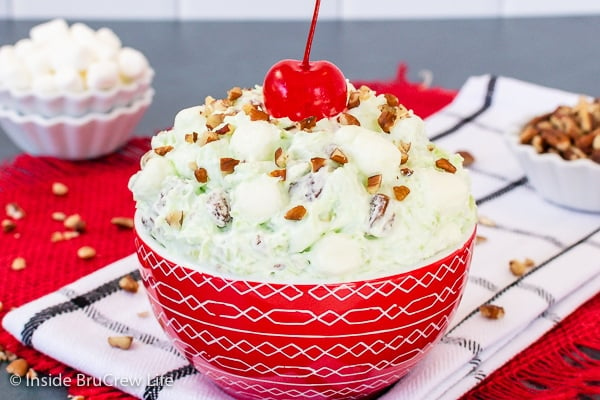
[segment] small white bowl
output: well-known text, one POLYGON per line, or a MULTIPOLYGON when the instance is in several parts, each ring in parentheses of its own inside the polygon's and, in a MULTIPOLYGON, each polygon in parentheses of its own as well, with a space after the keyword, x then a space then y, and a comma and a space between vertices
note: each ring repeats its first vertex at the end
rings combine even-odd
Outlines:
POLYGON ((155 91, 150 87, 141 97, 132 104, 114 109, 108 113, 93 113, 80 117, 61 116, 52 118, 44 118, 37 115, 22 115, 9 108, 0 108, 0 124, 5 132, 18 147, 29 154, 36 155, 50 156, 63 159, 74 160, 90 159, 111 153, 127 142, 137 124, 151 103, 155 91))
POLYGON ((520 129, 515 129, 506 135, 509 146, 513 151, 533 188, 545 199, 561 206, 581 211, 594 212, 600 212, 600 165, 589 159, 566 160, 553 153, 538 153, 531 144, 520 144, 519 137, 520 129))
POLYGON ((104 91, 89 90, 78 93, 68 93, 46 94, 30 90, 18 91, 4 87, 0 85, 0 107, 11 109, 21 114, 36 114, 40 116, 49 118, 61 116, 79 117, 91 113, 106 113, 116 108, 128 105, 135 101, 145 94, 151 85, 154 75, 153 69, 148 69, 144 76, 133 82, 126 84, 122 84, 112 89, 104 91))

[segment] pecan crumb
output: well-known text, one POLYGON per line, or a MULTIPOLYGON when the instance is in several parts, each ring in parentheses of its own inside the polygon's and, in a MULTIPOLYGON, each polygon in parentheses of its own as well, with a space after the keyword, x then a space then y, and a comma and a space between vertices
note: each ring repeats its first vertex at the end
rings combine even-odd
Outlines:
POLYGON ((77 251, 77 255, 80 259, 87 260, 94 258, 96 255, 96 251, 93 247, 89 246, 81 246, 77 251))
POLYGON ((394 125, 397 118, 397 107, 392 107, 386 104, 384 104, 381 109, 381 113, 377 120, 378 124, 382 130, 382 131, 389 134, 391 130, 394 125))
POLYGON ((357 118, 350 114, 345 112, 343 112, 338 116, 337 121, 342 125, 350 125, 361 126, 360 122, 357 118))
POLYGON ((454 173, 456 172, 456 168, 448 159, 444 158, 439 158, 441 159, 436 160, 435 165, 438 168, 450 173, 454 173))
POLYGON ((19 271, 25 269, 26 267, 26 262, 25 258, 21 257, 17 257, 12 261, 11 265, 11 269, 15 271, 19 271))
POLYGON ((16 220, 22 219, 25 215, 25 213, 24 209, 20 207, 17 203, 13 202, 6 204, 5 209, 6 215, 16 220))
POLYGON ((111 347, 113 347, 121 349, 126 350, 130 348, 133 341, 133 337, 131 336, 111 336, 109 337, 108 338, 108 342, 111 347))
POLYGON ((303 219, 306 214, 307 211, 304 206, 300 205, 299 205, 290 209, 285 213, 284 218, 288 220, 299 220, 303 219))
POLYGON ((193 132, 191 133, 185 134, 185 141, 188 143, 196 143, 198 139, 198 134, 197 132, 193 132))
POLYGON ((14 231, 15 230, 17 226, 15 222, 9 219, 3 219, 1 223, 2 227, 2 231, 5 233, 9 233, 14 231))
POLYGON ((287 163, 287 156, 281 147, 280 147, 275 150, 274 157, 274 161, 276 165, 280 168, 285 168, 287 163))
POLYGON ((206 168, 200 167, 196 169, 195 168, 194 173, 195 179, 200 183, 206 183, 208 180, 208 176, 206 168))
POLYGON ((475 240, 475 244, 481 244, 487 242, 487 237, 480 235, 476 235, 475 240))
POLYGON ((220 158, 220 169, 224 174, 228 174, 233 173, 233 172, 235 168, 240 162, 241 161, 231 158, 226 158, 228 157, 224 158, 220 158))
POLYGON ((250 104, 245 104, 242 108, 245 114, 249 116, 252 121, 258 121, 260 120, 265 121, 269 121, 270 118, 268 113, 264 112, 264 111, 259 109, 256 105, 250 104))
POLYGON ((297 123, 297 128, 301 130, 308 131, 312 130, 316 125, 317 120, 315 116, 310 116, 305 118, 298 122, 297 123))
POLYGON ((29 368, 29 364, 28 363, 25 359, 21 358, 17 358, 11 362, 7 365, 6 370, 9 374, 12 374, 20 377, 24 377, 26 374, 29 368))
POLYGON ((81 233, 85 231, 87 225, 85 221, 83 220, 79 214, 72 214, 65 218, 63 222, 64 227, 81 233))
POLYGON ((239 87, 232 87, 227 93, 227 99, 231 101, 233 101, 241 97, 243 93, 242 89, 239 87))
POLYGON ((410 189, 406 186, 405 185, 402 185, 398 186, 394 186, 393 189, 394 195, 397 200, 400 201, 404 200, 408 195, 410 193, 410 189))
POLYGON ((509 261, 509 268, 512 274, 516 276, 520 276, 524 275, 527 270, 535 265, 535 263, 532 259, 528 258, 527 257, 524 261, 513 259, 509 261))
POLYGON ((311 161, 311 168, 312 172, 316 172, 322 168, 325 165, 326 159, 319 157, 313 157, 315 158, 311 158, 310 163, 311 161))
POLYGON ((57 196, 64 196, 68 193, 69 189, 64 183, 60 182, 55 182, 53 183, 52 184, 52 193, 57 196))
POLYGON ((358 91, 352 91, 349 95, 348 99, 347 108, 350 109, 358 107, 360 104, 360 92, 358 91))
POLYGON ((348 158, 347 157, 339 148, 335 148, 330 155, 330 159, 340 164, 344 164, 348 162, 348 158))
POLYGON ((486 304, 479 307, 479 310, 482 316, 489 319, 500 319, 504 317, 505 312, 503 307, 495 305, 490 304, 486 304))
POLYGON ((113 217, 110 222, 114 225, 121 229, 133 229, 134 225, 134 223, 133 218, 125 217, 113 217))
POLYGON ((166 155, 166 154, 174 149, 174 147, 170 145, 166 145, 168 146, 162 146, 155 148, 154 147, 154 151, 157 155, 162 156, 166 155))
POLYGON ((463 158, 463 166, 467 167, 473 164, 475 160, 474 156, 469 152, 465 150, 461 150, 456 152, 463 158))
POLYGON ((126 275, 119 280, 118 284, 120 288, 126 291, 131 293, 135 293, 138 291, 139 285, 137 281, 130 275, 126 275))
POLYGON ((367 178, 367 192, 371 194, 374 194, 380 189, 382 180, 382 175, 380 174, 376 174, 378 175, 374 175, 367 178))
POLYGON ((388 106, 394 107, 399 106, 399 103, 398 97, 390 93, 387 93, 383 95, 386 100, 388 106))
POLYGON ((275 169, 269 173, 269 176, 273 177, 277 177, 284 181, 286 180, 286 169, 275 169))

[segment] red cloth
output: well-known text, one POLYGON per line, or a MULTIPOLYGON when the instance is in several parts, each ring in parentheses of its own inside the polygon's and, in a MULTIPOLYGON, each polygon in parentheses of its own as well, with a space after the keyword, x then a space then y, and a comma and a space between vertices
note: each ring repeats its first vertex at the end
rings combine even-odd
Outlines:
MULTIPOLYGON (((148 138, 135 138, 115 154, 94 161, 74 162, 23 155, 0 167, 0 204, 16 203, 26 211, 26 217, 16 221, 17 228, 14 232, 0 234, 0 267, 0 300, 3 304, 0 318, 9 310, 55 290, 72 281, 133 252, 133 236, 130 230, 120 230, 109 222, 113 216, 133 216, 134 206, 127 184, 128 179, 138 168, 140 156, 150 147, 148 138), (86 232, 74 239, 54 243, 49 240, 53 232, 66 230, 60 222, 52 220, 51 213, 61 211, 68 215, 78 213, 87 224, 86 232), (97 249, 97 258, 82 261, 76 255, 77 248, 87 244, 97 249), (50 190, 53 182, 61 182, 69 186, 69 193, 63 197, 54 196, 50 190), (20 271, 13 271, 10 266, 14 257, 25 257, 27 267, 20 271)), ((536 344, 522 353, 469 393, 466 398, 512 399, 517 398, 557 398, 566 393, 570 399, 577 393, 598 394, 600 386, 592 386, 586 382, 597 381, 600 376, 600 361, 584 354, 582 348, 600 349, 600 296, 596 296, 536 344), (583 353, 578 362, 586 367, 569 366, 561 355, 583 353), (522 383, 525 379, 535 382, 548 390, 530 389, 522 383)), ((426 117, 451 102, 457 91, 438 88, 429 88, 406 81, 406 67, 401 65, 395 78, 388 81, 368 82, 353 82, 358 86, 365 84, 380 92, 388 92, 397 95, 401 102, 422 117, 426 117)), ((76 372, 31 348, 23 346, 4 330, 0 330, 0 345, 24 358, 39 372, 72 376, 76 372)), ((83 395, 90 399, 127 399, 132 397, 110 387, 70 387, 71 394, 83 395)))

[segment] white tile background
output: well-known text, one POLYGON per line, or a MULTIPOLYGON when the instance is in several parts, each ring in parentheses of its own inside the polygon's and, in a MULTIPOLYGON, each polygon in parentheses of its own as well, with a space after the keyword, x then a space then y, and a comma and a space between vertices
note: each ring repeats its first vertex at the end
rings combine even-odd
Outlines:
MULTIPOLYGON (((218 20, 263 19, 309 19, 313 5, 313 0, 219 0, 215 1, 195 0, 6 0, 0 0, 0 18, 17 19, 41 19, 59 17, 74 19, 163 19, 167 20, 214 19, 218 20)), ((600 14, 600 0, 594 0, 343 0, 322 0, 321 16, 324 19, 398 19, 421 18, 473 18, 480 17, 582 15, 600 14)))

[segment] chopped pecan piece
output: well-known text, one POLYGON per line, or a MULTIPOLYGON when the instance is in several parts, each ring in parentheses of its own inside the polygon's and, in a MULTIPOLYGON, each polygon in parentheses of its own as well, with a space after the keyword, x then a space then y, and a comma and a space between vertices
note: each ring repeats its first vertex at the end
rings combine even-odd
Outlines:
POLYGON ((436 160, 435 165, 438 168, 450 173, 454 173, 456 172, 456 168, 448 159, 444 158, 439 158, 441 159, 436 160))
POLYGON ((15 230, 17 226, 15 222, 9 219, 3 219, 1 223, 2 227, 2 231, 5 233, 9 233, 15 230))
POLYGON ((310 163, 311 161, 311 168, 312 172, 316 172, 322 168, 324 165, 325 167, 326 159, 319 157, 313 157, 315 158, 311 158, 310 163))
POLYGON ((371 194, 374 194, 380 189, 382 180, 382 175, 380 174, 376 174, 378 175, 374 175, 367 178, 367 192, 371 194))
POLYGON ((398 186, 394 186, 393 189, 394 195, 397 200, 400 201, 404 200, 408 195, 410 193, 410 189, 406 186, 405 185, 402 185, 398 186))
POLYGON ((196 143, 198 138, 198 134, 197 132, 193 132, 191 133, 185 134, 185 141, 188 143, 196 143))
POLYGON ((6 204, 5 209, 6 215, 16 220, 22 219, 25 215, 25 213, 24 209, 20 207, 17 203, 13 202, 6 204))
POLYGON ((475 160, 474 156, 469 152, 465 150, 462 150, 457 152, 463 159, 463 166, 467 167, 473 164, 475 160))
POLYGON ((351 114, 344 112, 345 113, 341 113, 338 117, 337 120, 341 125, 352 125, 359 126, 361 125, 359 120, 351 114))
POLYGON ((306 214, 307 211, 305 207, 301 205, 299 205, 290 209, 285 213, 284 218, 288 220, 299 220, 303 219, 306 214))
POLYGON ((384 96, 388 105, 392 107, 400 106, 398 105, 400 104, 398 99, 397 96, 394 95, 390 93, 385 93, 384 96))
POLYGON ((284 151, 284 150, 280 147, 275 150, 274 157, 274 161, 276 165, 280 168, 285 168, 287 163, 287 156, 284 151))
POLYGON ((227 174, 233 173, 233 172, 235 168, 240 162, 241 161, 231 158, 221 158, 220 161, 220 169, 222 173, 227 174))
POLYGON ((317 120, 315 116, 310 116, 306 118, 305 118, 298 122, 297 121, 297 126, 299 130, 309 131, 313 129, 316 125, 317 120))
POLYGON ((167 215, 165 219, 168 225, 172 227, 178 229, 182 227, 184 215, 183 211, 179 210, 176 211, 173 211, 168 214, 167 215))
POLYGON ((251 104, 245 104, 242 109, 243 109, 244 113, 249 116, 252 121, 258 121, 260 120, 265 121, 269 121, 270 118, 268 113, 260 109, 255 105, 251 104))
POLYGON ((360 92, 358 91, 352 91, 349 95, 347 106, 348 109, 357 108, 360 104, 360 92))
POLYGON ((391 130, 394 125, 397 118, 397 109, 386 104, 381 107, 381 113, 377 120, 378 124, 382 130, 382 131, 389 134, 391 130))
POLYGON ((504 316, 505 312, 503 308, 503 307, 495 305, 490 304, 486 304, 479 307, 479 310, 482 316, 489 319, 500 319, 504 316))
POLYGON ((344 164, 348 162, 348 158, 347 157, 339 148, 335 148, 330 155, 330 159, 340 164, 344 164))
POLYGON ((206 183, 208 180, 208 176, 206 168, 200 167, 194 170, 194 176, 196 180, 200 183, 206 183))
POLYGON ((174 149, 174 147, 170 145, 165 145, 167 146, 162 146, 155 148, 154 147, 154 151, 157 155, 162 156, 166 155, 166 154, 174 149))
POLYGON ((272 177, 277 177, 284 181, 286 180, 286 169, 277 169, 272 171, 268 174, 272 177))
POLYGON ((231 101, 234 101, 241 97, 243 93, 242 89, 239 87, 232 87, 227 93, 227 99, 231 101))

